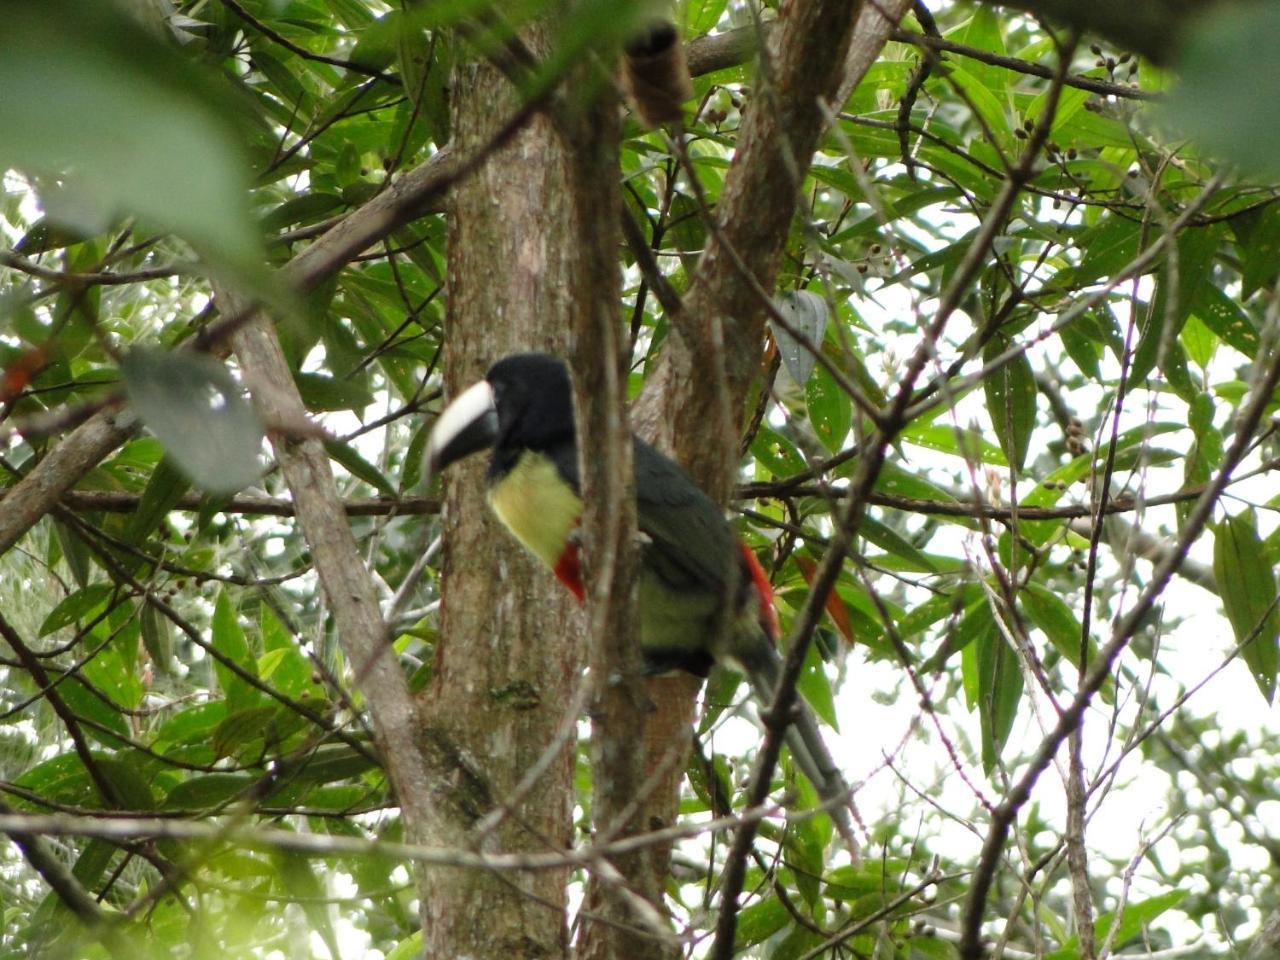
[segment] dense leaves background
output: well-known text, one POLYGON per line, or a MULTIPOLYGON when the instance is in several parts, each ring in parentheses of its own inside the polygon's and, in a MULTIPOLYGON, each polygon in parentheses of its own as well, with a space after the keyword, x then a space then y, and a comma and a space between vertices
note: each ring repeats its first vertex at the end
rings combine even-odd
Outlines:
MULTIPOLYGON (((936 343, 831 597, 799 689, 843 744, 867 831, 863 862, 850 864, 822 816, 766 823, 749 869, 735 943, 752 956, 954 956, 975 869, 995 878, 983 928, 1008 956, 1231 955, 1275 906, 1277 760, 1271 749, 1277 650, 1274 387, 1280 209, 1275 203, 1277 16, 1267 8, 1213 15, 1188 29, 1184 58, 1169 68, 990 5, 939 4, 936 24, 909 16, 823 135, 788 242, 743 444, 739 528, 772 575, 785 631, 801 608, 871 426, 942 303, 956 310, 936 343), (1102 651, 1123 633, 1075 745, 1015 804, 1015 786, 1102 651), (1193 504, 1229 458, 1235 473, 1194 544, 1193 504), (1001 859, 979 864, 989 820, 1008 814, 1017 827, 1001 859), (1136 625, 1125 619, 1147 588, 1156 601, 1136 625)), ((368 727, 358 668, 344 652, 264 436, 322 436, 412 688, 430 683, 437 637, 437 503, 421 484, 420 451, 439 400, 448 261, 442 212, 448 179, 373 244, 322 269, 302 251, 409 173, 449 156, 451 70, 469 58, 501 56, 547 3, 386 5, 348 0, 226 0, 108 6, 0 1, 0 162, 4 176, 0 293, 0 496, 74 441, 72 429, 118 409, 122 439, 0 557, 0 824, 17 842, 0 849, 0 949, 8 956, 180 951, 195 956, 412 955, 418 896, 403 850, 339 842, 406 838, 368 727), (266 302, 311 422, 265 422, 247 403, 227 338, 246 318, 221 292, 266 302)), ((619 195, 650 251, 618 250, 635 396, 672 333, 658 288, 687 289, 747 103, 767 81, 745 55, 714 60, 695 77, 685 145, 624 119, 619 195)), ((707 692, 681 810, 687 823, 737 807, 752 756, 733 678, 715 677, 707 692)), ((593 89, 558 90, 569 66, 611 52, 642 11, 589 1, 559 23, 552 49, 516 75, 527 101, 586 102, 593 89)), ((702 955, 725 851, 703 835, 679 847, 667 893, 692 955, 702 955)), ((686 39, 764 29, 774 5, 688 0, 676 12, 686 39)), ((593 783, 584 759, 578 780, 583 845, 593 783)))

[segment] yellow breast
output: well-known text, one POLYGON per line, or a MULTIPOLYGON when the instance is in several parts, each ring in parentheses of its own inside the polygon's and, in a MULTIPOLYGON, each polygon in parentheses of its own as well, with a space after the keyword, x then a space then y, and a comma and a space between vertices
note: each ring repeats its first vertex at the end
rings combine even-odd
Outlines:
POLYGON ((581 500, 573 490, 560 476, 553 462, 542 454, 526 451, 511 470, 488 488, 488 501, 495 514, 524 545, 547 565, 554 568, 563 551, 565 542, 577 524, 582 510, 581 500))

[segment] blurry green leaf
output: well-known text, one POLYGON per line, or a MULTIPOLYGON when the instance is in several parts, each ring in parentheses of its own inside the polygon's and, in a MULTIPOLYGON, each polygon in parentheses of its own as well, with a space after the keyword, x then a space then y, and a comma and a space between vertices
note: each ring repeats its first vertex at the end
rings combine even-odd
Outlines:
POLYGON ((386 960, 415 960, 422 955, 423 947, 423 935, 420 928, 398 943, 386 956, 386 960))
POLYGON ((797 689, 819 718, 835 730, 839 730, 831 684, 824 668, 824 663, 816 644, 811 643, 806 653, 804 665, 797 683, 797 689))
POLYGON ((1252 358, 1256 355, 1259 343, 1259 334, 1247 315, 1237 302, 1210 283, 1200 288, 1193 308, 1196 316, 1219 338, 1248 358, 1252 358))
POLYGON ((146 539, 190 488, 190 481, 173 464, 167 457, 157 464, 150 477, 134 513, 130 517, 125 537, 132 543, 137 544, 146 539))
POLYGON ((294 378, 301 396, 307 408, 312 411, 359 410, 373 402, 373 395, 361 379, 342 379, 316 373, 295 373, 294 378))
POLYGON ((852 401, 825 368, 816 368, 806 384, 806 399, 810 420, 817 436, 832 453, 839 452, 843 447, 852 425, 852 401))
POLYGON ((1268 3, 1217 6, 1188 23, 1177 55, 1178 84, 1170 91, 1164 111, 1166 120, 1199 142, 1205 149, 1260 173, 1280 173, 1280 101, 1275 94, 1280 88, 1280 8, 1268 3))
MULTIPOLYGON (((1023 353, 984 379, 984 389, 994 430, 1007 459, 1020 471, 1025 462, 1036 420, 1036 383, 1030 362, 1023 353)), ((990 361, 1008 349, 1008 342, 996 336, 984 348, 984 359, 990 361)))
POLYGON ((314 223, 341 211, 345 206, 341 198, 334 194, 316 191, 307 193, 291 198, 275 207, 262 218, 261 225, 264 231, 274 233, 296 225, 314 223))
POLYGON ((1074 285, 1081 285, 1116 274, 1135 257, 1138 251, 1141 225, 1137 221, 1115 215, 1106 215, 1080 239, 1079 244, 1082 254, 1079 266, 1066 270, 1070 277, 1059 277, 1058 282, 1068 282, 1074 285))
POLYGON ((999 447, 985 439, 980 432, 939 424, 924 425, 910 424, 899 433, 903 441, 933 450, 1000 466, 1007 466, 1008 462, 999 447))
MULTIPOLYGON (((243 630, 239 623, 235 608, 227 592, 223 590, 219 592, 215 605, 211 626, 213 645, 216 650, 246 673, 256 677, 256 661, 252 655, 243 630)), ((258 701, 257 691, 240 675, 229 666, 218 660, 214 660, 214 669, 227 700, 228 709, 236 710, 255 705, 258 701)))
POLYGON ((352 475, 376 488, 383 495, 394 498, 398 495, 395 487, 379 470, 367 461, 350 445, 337 440, 328 440, 323 444, 329 456, 349 471, 352 475))
POLYGON ((86 620, 101 612, 115 588, 109 583, 103 582, 90 585, 69 595, 61 601, 47 614, 38 631, 38 636, 43 636, 82 620, 86 620))
POLYGON ((723 15, 727 5, 727 0, 687 0, 683 5, 684 35, 688 37, 696 37, 711 31, 717 24, 723 15))
POLYGON ((166 674, 171 673, 173 668, 173 643, 169 622, 151 603, 143 602, 141 614, 141 637, 148 656, 159 671, 166 674))
POLYGON ((258 457, 265 430, 225 366, 207 356, 135 347, 119 361, 130 401, 145 424, 163 442, 168 453, 191 480, 213 494, 235 493, 262 475, 258 457))
POLYGON ((49 0, 39 3, 0 1, 0 91, 0 166, 13 166, 65 182, 67 195, 81 197, 109 215, 134 214, 157 227, 180 234, 215 262, 235 269, 240 276, 262 280, 262 246, 248 210, 248 170, 234 113, 224 89, 195 69, 190 58, 180 56, 110 4, 49 0))
POLYGON ((995 768, 1016 719, 1023 688, 1023 679, 1015 653, 993 623, 992 628, 979 634, 972 648, 976 651, 979 689, 978 704, 982 735, 982 755, 984 772, 990 775, 995 768))
POLYGON ((770 895, 759 901, 743 908, 738 914, 735 936, 735 951, 757 944, 772 936, 791 922, 791 918, 785 907, 776 896, 770 895))
POLYGON ((1274 697, 1277 669, 1280 664, 1277 642, 1280 631, 1280 611, 1276 609, 1277 587, 1275 575, 1263 548, 1251 510, 1225 519, 1215 531, 1213 568, 1225 611, 1238 642, 1245 643, 1242 656, 1257 686, 1269 703, 1274 697))
POLYGON ((246 774, 213 773, 191 777, 171 789, 160 805, 162 810, 204 810, 220 806, 242 795, 257 782, 257 778, 246 774))

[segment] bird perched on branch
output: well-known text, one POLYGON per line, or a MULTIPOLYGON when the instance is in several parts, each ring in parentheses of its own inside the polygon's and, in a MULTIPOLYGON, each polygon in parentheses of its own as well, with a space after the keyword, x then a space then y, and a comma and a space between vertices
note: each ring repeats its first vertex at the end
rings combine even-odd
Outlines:
MULTIPOLYGON (((633 438, 633 463, 641 560, 638 586, 639 634, 646 670, 656 673, 679 669, 704 677, 715 662, 743 672, 760 704, 772 703, 782 663, 775 645, 778 629, 770 582, 750 549, 736 540, 720 508, 674 462, 643 441, 633 438)), ((485 449, 491 450, 486 497, 494 513, 518 540, 547 565, 580 600, 585 596, 577 531, 582 508, 572 395, 567 365, 556 356, 530 353, 509 356, 492 365, 485 378, 458 395, 439 416, 426 446, 427 472, 430 476, 462 458, 485 449)), ((813 713, 799 701, 785 739, 796 764, 815 786, 847 842, 854 844, 847 808, 849 791, 822 740, 813 713)))

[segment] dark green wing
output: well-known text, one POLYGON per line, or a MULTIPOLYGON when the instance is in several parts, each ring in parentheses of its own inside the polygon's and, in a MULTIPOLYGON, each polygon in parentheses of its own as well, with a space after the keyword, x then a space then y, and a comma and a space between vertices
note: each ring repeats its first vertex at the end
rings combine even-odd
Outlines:
MULTIPOLYGON (((674 590, 708 590, 720 594, 730 574, 736 575, 737 552, 733 534, 720 509, 677 464, 645 442, 633 438, 633 461, 637 501, 637 527, 648 542, 644 548, 646 564, 674 590)), ((570 440, 545 451, 561 475, 575 490, 580 492, 576 447, 570 440)))
POLYGON ((650 542, 645 551, 647 560, 658 574, 675 589, 710 589, 720 593, 728 579, 736 570, 737 555, 733 534, 718 505, 706 495, 678 465, 649 445, 636 438, 633 449, 637 499, 637 526, 650 542))

